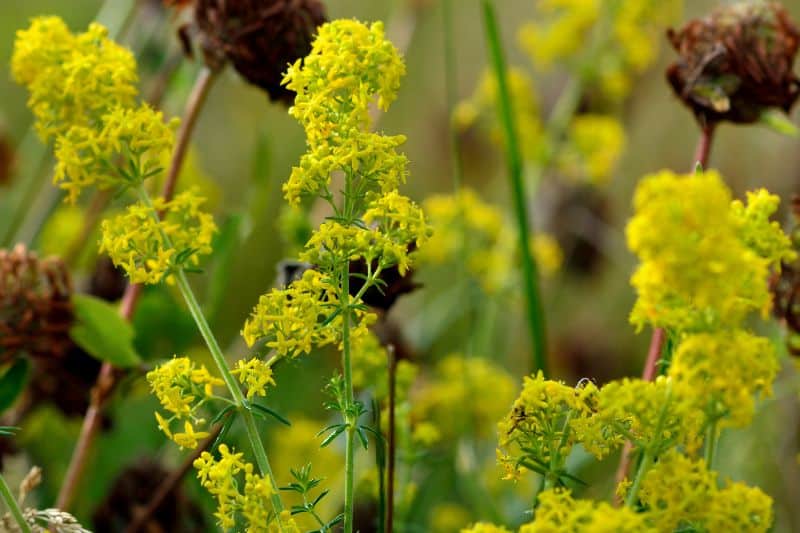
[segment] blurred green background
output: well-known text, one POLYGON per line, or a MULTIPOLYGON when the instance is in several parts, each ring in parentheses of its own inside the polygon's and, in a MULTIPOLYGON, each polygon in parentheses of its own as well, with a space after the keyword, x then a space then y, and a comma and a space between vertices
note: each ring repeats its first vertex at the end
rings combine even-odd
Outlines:
MULTIPOLYGON (((658 63, 639 79, 622 115, 629 142, 611 183, 603 189, 605 238, 600 250, 599 266, 589 276, 565 272, 545 282, 544 293, 553 373, 569 382, 586 375, 601 380, 640 373, 650 332, 636 333, 626 320, 635 296, 627 282, 636 262, 625 246, 624 233, 634 187, 640 176, 664 168, 688 172, 699 131, 690 113, 678 102, 664 80, 664 68, 674 55, 663 39, 658 63)), ((196 282, 221 341, 233 358, 247 352, 237 332, 260 295, 273 286, 277 263, 288 253, 276 230, 282 199, 279 188, 304 150, 304 132, 281 105, 270 103, 260 91, 248 85, 230 68, 213 88, 198 123, 192 149, 193 165, 211 194, 218 224, 237 237, 230 241, 233 252, 213 259, 209 274, 223 272, 216 286, 201 278, 196 282)), ((423 1, 413 16, 405 1, 329 0, 329 16, 386 21, 389 37, 408 36, 406 56, 408 71, 397 101, 379 124, 385 132, 406 134, 411 176, 404 190, 416 200, 453 189, 445 92, 441 10, 437 0, 423 1)), ((799 414, 795 373, 786 370, 781 377, 774 397, 762 403, 754 427, 724 433, 719 471, 760 486, 775 499, 776 531, 800 531, 800 471, 797 464, 799 414)), ((755 187, 765 187, 783 198, 781 220, 788 223, 787 200, 800 190, 800 142, 758 127, 724 127, 719 128, 711 159, 738 196, 755 187)), ((129 459, 158 454, 167 464, 179 462, 179 454, 158 434, 152 417, 153 402, 141 381, 130 381, 112 402, 111 430, 103 434, 78 504, 78 514, 86 518, 107 492, 110 481, 129 459)), ((27 422, 19 442, 35 462, 46 463, 42 502, 50 503, 67 461, 79 419, 63 420, 54 410, 43 410, 27 422)), ((187 348, 199 352, 192 324, 168 290, 147 293, 137 324, 144 331, 169 329, 173 337, 145 336, 136 341, 145 358, 158 359, 187 348), (157 323, 147 324, 148 316, 159 316, 157 323)), ((15 31, 27 26, 31 16, 58 13, 77 32, 95 18, 103 2, 92 0, 5 0, 0 6, 0 65, 8 65, 15 31)), ((168 55, 177 53, 176 21, 155 2, 143 2, 123 41, 137 50, 144 88, 168 55)), ((391 315, 421 361, 433 361, 458 347, 469 323, 462 319, 434 338, 423 328, 433 317, 426 289, 404 298, 391 315)), ((285 413, 322 418, 320 388, 337 362, 331 354, 326 358, 306 359, 281 370, 275 408, 285 413)), ((457 0, 454 16, 459 98, 470 96, 487 64, 478 1, 457 0)), ((502 152, 477 131, 464 136, 465 183, 497 205, 510 206, 502 152)), ((490 355, 519 377, 528 370, 530 349, 520 301, 501 309, 490 355)), ((54 190, 47 181, 27 194, 34 202, 14 234, 43 251, 76 232, 65 213, 63 227, 37 229, 53 204, 54 190)), ((32 122, 24 91, 6 75, 0 75, 0 136, 12 145, 22 143, 32 122)), ((510 63, 525 66, 529 63, 517 46, 516 32, 521 22, 534 17, 535 0, 502 0, 497 5, 510 63)), ((9 183, 0 183, 0 233, 5 234, 26 187, 18 177, 34 175, 38 160, 19 151, 9 183)), ((162 107, 168 116, 178 116, 200 65, 186 61, 174 76, 162 107)), ((544 110, 550 108, 565 81, 557 73, 537 82, 544 110)), ((703 14, 717 2, 699 0, 686 2, 684 19, 703 14)), ((532 202, 535 220, 548 210, 546 194, 532 202)), ((588 477, 602 480, 616 465, 612 459, 588 477)), ((80 287, 91 264, 87 255, 76 278, 80 287)), ((445 310, 464 307, 463 295, 445 303, 445 310)), ((113 19, 128 1, 109 1, 113 19)), ((800 18, 798 2, 784 2, 796 18, 800 18)), ((186 484, 191 494, 200 493, 193 483, 186 484)), ((440 478, 442 492, 449 490, 446 479, 440 478)), ((284 479, 289 465, 277 467, 284 479)), ((558 213, 547 224, 559 224, 558 213)))

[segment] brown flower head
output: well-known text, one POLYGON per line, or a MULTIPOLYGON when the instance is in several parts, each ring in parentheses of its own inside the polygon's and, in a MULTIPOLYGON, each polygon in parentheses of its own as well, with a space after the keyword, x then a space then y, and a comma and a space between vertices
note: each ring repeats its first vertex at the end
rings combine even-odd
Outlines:
POLYGON ((195 0, 195 18, 200 31, 206 61, 212 65, 218 64, 221 57, 227 58, 241 75, 251 83, 264 89, 272 100, 292 103, 295 94, 280 85, 288 65, 309 54, 316 28, 326 21, 324 5, 318 0, 195 0))
POLYGON ((71 345, 68 332, 73 320, 71 301, 72 285, 66 266, 59 259, 53 258, 42 260, 19 243, 12 251, 0 250, 0 362, 7 361, 23 352, 35 357, 62 356, 71 345))
POLYGON ((757 121, 765 108, 779 108, 788 112, 800 94, 800 82, 792 70, 800 38, 798 30, 781 4, 770 1, 747 1, 719 7, 707 17, 690 21, 679 31, 669 30, 668 37, 680 58, 667 69, 667 77, 676 94, 694 113, 699 122, 704 125, 725 120, 737 123, 751 123, 757 121))

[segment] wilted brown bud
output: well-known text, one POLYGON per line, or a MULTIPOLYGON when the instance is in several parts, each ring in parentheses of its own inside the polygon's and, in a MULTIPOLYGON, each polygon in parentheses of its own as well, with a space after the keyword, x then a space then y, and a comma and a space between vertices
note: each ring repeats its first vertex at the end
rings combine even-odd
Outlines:
POLYGON ((326 20, 324 5, 318 0, 195 0, 195 16, 202 40, 202 46, 208 62, 215 64, 222 55, 231 62, 239 73, 251 83, 264 89, 272 100, 292 103, 295 94, 280 85, 288 65, 309 54, 316 28, 326 20))
POLYGON ((8 361, 22 351, 34 357, 62 356, 71 345, 68 332, 73 320, 71 299, 72 287, 69 273, 63 262, 55 258, 40 260, 20 243, 12 251, 0 250, 0 362, 8 361))
POLYGON ((793 72, 793 65, 800 40, 798 30, 781 4, 777 2, 747 1, 719 7, 707 17, 690 21, 679 31, 669 30, 668 37, 681 58, 667 69, 667 77, 675 92, 692 110, 702 125, 726 120, 737 123, 751 123, 757 121, 765 108, 779 108, 788 112, 800 94, 800 82, 793 72))

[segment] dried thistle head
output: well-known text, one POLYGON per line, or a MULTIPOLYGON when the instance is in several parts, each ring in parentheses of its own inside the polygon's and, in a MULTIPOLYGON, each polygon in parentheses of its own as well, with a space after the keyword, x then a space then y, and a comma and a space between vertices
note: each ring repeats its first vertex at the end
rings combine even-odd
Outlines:
POLYGON ((72 286, 68 270, 62 261, 56 258, 41 259, 20 244, 10 251, 0 249, 0 363, 11 359, 21 352, 37 357, 61 357, 71 345, 68 332, 73 320, 71 300, 72 286))
POLYGON ((781 4, 773 1, 746 1, 719 7, 705 18, 692 20, 679 30, 668 30, 668 38, 681 57, 667 69, 667 77, 676 94, 694 113, 698 121, 704 125, 721 121, 730 121, 736 123, 751 123, 757 121, 766 108, 778 108, 788 112, 800 94, 800 81, 793 72, 793 65, 800 41, 800 33, 781 4))
POLYGON ((309 53, 316 28, 326 20, 324 5, 318 0, 195 0, 195 19, 201 34, 203 51, 207 62, 214 68, 225 57, 246 80, 266 91, 272 100, 291 104, 295 94, 281 85, 283 75, 288 66, 309 53))

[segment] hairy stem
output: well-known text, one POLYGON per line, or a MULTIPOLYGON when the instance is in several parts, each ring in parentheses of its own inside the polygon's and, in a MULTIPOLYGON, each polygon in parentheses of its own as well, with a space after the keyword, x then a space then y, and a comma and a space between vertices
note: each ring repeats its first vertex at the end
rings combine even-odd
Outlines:
POLYGON ((547 375, 546 345, 544 315, 538 282, 537 267, 530 249, 530 231, 525 189, 523 178, 523 165, 508 85, 505 60, 492 0, 482 0, 483 17, 493 70, 498 82, 499 108, 505 138, 508 164, 518 228, 519 245, 522 262, 525 294, 527 302, 527 316, 533 349, 533 371, 540 370, 547 375))
POLYGON ((31 529, 24 517, 21 509, 2 475, 0 475, 0 499, 2 499, 10 513, 23 533, 31 533, 31 529))
POLYGON ((714 460, 715 460, 719 434, 718 423, 718 419, 714 418, 710 423, 706 433, 706 437, 704 445, 704 457, 706 465, 709 470, 713 469, 714 460))
POLYGON ((649 450, 645 450, 635 477, 632 484, 630 491, 626 499, 625 504, 628 507, 633 508, 638 500, 638 495, 643 478, 652 465, 654 458, 652 454, 649 450))

